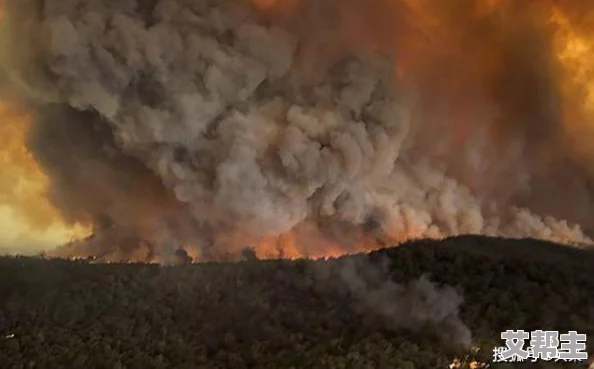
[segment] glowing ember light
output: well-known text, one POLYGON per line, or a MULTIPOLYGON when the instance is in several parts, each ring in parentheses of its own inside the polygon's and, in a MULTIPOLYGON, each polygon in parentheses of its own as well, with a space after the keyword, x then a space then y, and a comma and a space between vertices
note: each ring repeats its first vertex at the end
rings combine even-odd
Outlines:
POLYGON ((584 97, 583 101, 584 107, 590 113, 594 113, 594 46, 591 40, 594 35, 593 33, 588 39, 587 35, 581 35, 576 32, 567 18, 559 11, 554 8, 552 20, 557 25, 558 30, 555 34, 555 50, 557 56, 565 70, 568 82, 575 84, 583 89, 584 97))
POLYGON ((0 135, 4 140, 0 153, 0 223, 0 251, 36 252, 88 234, 89 230, 85 227, 80 225, 70 225, 63 221, 58 213, 48 201, 47 194, 49 187, 48 179, 41 170, 26 148, 25 142, 31 116, 27 113, 4 103, 0 103, 0 135))
POLYGON ((572 150, 583 157, 590 158, 593 152, 588 138, 594 133, 594 126, 592 122, 594 118, 594 41, 594 31, 578 29, 572 24, 569 18, 558 9, 553 8, 551 19, 555 31, 553 41, 554 52, 561 66, 560 75, 558 79, 560 88, 563 95, 563 122, 566 135, 572 150))

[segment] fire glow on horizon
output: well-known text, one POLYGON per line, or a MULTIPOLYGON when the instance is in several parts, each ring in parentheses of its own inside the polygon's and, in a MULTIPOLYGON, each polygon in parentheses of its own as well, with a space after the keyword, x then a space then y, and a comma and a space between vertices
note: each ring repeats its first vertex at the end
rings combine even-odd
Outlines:
MULTIPOLYGON (((510 105, 511 118, 525 119, 513 115, 524 97, 515 102, 490 85, 498 83, 508 60, 497 59, 502 55, 507 56, 503 40, 513 34, 514 22, 524 21, 538 29, 547 37, 558 65, 551 69, 552 79, 560 94, 560 123, 562 147, 583 159, 587 168, 594 155, 588 140, 594 135, 594 42, 594 27, 587 27, 593 18, 584 17, 581 25, 571 23, 576 17, 568 13, 571 7, 564 8, 549 2, 541 2, 535 15, 509 0, 492 0, 481 2, 459 0, 471 10, 454 7, 455 1, 444 1, 443 8, 430 1, 418 0, 387 1, 375 0, 365 4, 352 0, 339 7, 334 0, 325 0, 329 7, 334 6, 336 25, 331 27, 321 21, 312 28, 299 22, 326 6, 307 0, 251 0, 252 5, 271 24, 285 29, 301 39, 297 54, 305 69, 318 66, 318 59, 325 61, 342 55, 351 48, 382 52, 396 59, 397 80, 416 80, 430 102, 445 99, 444 115, 456 145, 461 146, 472 138, 474 126, 470 124, 475 92, 491 89, 493 95, 510 105), (487 38, 483 44, 479 36, 468 35, 468 30, 483 30, 487 38), (443 67, 455 71, 442 77, 437 70, 443 67), (520 8, 527 13, 516 15, 510 13, 520 8)), ((1 149, 2 169, 0 177, 0 240, 8 245, 23 249, 27 248, 46 249, 90 234, 92 227, 64 219, 58 206, 53 206, 49 196, 53 185, 26 147, 27 133, 33 114, 6 101, 0 107, 0 134, 10 139, 1 149)), ((350 252, 371 250, 387 243, 422 237, 442 238, 450 234, 432 227, 425 210, 419 212, 403 209, 387 217, 381 239, 361 231, 349 234, 350 240, 344 241, 329 240, 309 229, 307 224, 284 230, 278 234, 246 235, 241 232, 217 235, 216 241, 234 252, 239 245, 254 246, 259 257, 270 258, 281 256, 288 258, 336 256, 350 252)), ((459 152, 453 151, 445 154, 454 164, 446 173, 462 183, 461 196, 480 196, 494 174, 505 177, 507 173, 496 168, 485 176, 456 163, 459 152)), ((484 225, 467 214, 455 214, 455 220, 437 219, 463 233, 467 229, 480 228, 484 225)), ((488 138, 495 142, 516 122, 503 115, 503 122, 489 123, 488 138)), ((192 257, 200 258, 202 246, 199 242, 187 242, 184 246, 192 257)), ((259 134, 270 136, 273 142, 279 134, 279 128, 271 125, 260 129, 259 134)), ((434 135, 419 135, 419 148, 433 147, 434 135)), ((565 230, 564 225, 554 228, 570 240, 574 230, 565 230)), ((551 232, 532 229, 532 236, 547 238, 551 232)), ((533 225, 531 219, 526 221, 532 228, 549 227, 550 223, 533 225)), ((454 201, 444 196, 439 201, 446 204, 454 201)), ((479 158, 475 167, 482 166, 479 158)))

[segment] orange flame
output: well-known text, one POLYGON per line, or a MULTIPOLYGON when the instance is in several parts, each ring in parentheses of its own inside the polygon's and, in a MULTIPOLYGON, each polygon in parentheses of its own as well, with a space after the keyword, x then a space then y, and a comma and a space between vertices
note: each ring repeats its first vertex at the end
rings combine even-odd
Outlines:
POLYGON ((21 252, 27 252, 36 251, 63 243, 73 238, 84 236, 89 230, 80 225, 70 225, 63 221, 58 213, 48 200, 47 195, 49 187, 49 181, 26 148, 25 142, 31 117, 30 113, 4 102, 0 102, 0 135, 4 140, 0 153, 0 223, 0 252, 7 250, 21 252))

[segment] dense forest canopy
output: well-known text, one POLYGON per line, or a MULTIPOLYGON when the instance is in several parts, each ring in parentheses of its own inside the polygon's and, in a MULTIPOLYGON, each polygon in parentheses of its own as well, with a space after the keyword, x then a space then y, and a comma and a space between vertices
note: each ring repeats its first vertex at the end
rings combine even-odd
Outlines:
MULTIPOLYGON (((594 340, 594 308, 590 301, 594 288, 591 272, 594 261, 593 252, 534 240, 512 240, 476 237, 462 237, 436 241, 419 241, 371 253, 326 260, 283 260, 190 264, 168 267, 144 264, 101 264, 32 258, 0 258, 0 359, 3 368, 296 368, 446 368, 456 357, 468 365, 473 361, 491 363, 493 346, 503 345, 498 334, 507 329, 578 331, 594 340), (468 332, 470 341, 459 340, 468 332)), ((523 365, 536 368, 573 367, 578 364, 541 363, 523 365)))

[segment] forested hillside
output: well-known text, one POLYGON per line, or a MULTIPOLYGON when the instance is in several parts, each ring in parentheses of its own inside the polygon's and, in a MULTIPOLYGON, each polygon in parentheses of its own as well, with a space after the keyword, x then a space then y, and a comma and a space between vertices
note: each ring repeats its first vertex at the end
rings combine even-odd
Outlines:
MULTIPOLYGON (((166 267, 146 264, 102 264, 33 258, 7 257, 0 260, 0 368, 363 368, 446 368, 456 357, 466 363, 491 361, 493 345, 503 345, 498 335, 505 329, 578 331, 589 335, 589 342, 594 342, 594 280, 591 275, 594 259, 592 252, 531 240, 511 240, 476 237, 460 237, 437 241, 418 241, 371 253, 328 260, 266 261, 251 260, 238 263, 206 263, 166 267)), ((541 362, 517 367, 582 367, 586 365, 541 362)))

